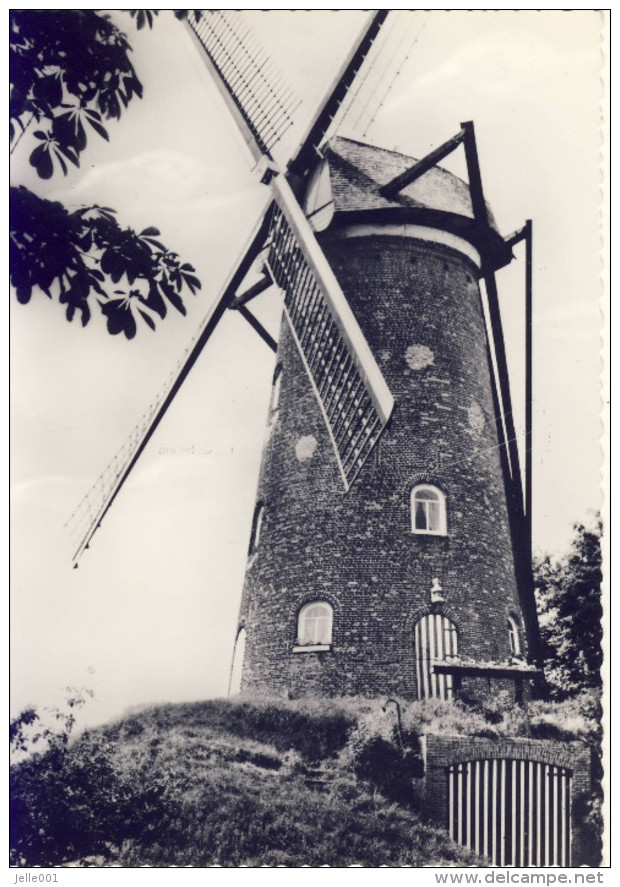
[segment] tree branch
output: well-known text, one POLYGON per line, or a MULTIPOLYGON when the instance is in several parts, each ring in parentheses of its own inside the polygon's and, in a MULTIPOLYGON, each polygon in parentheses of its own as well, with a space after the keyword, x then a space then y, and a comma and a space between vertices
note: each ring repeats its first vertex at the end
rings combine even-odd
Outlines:
POLYGON ((34 118, 34 113, 32 113, 28 121, 24 127, 23 127, 22 131, 11 148, 10 149, 10 155, 12 155, 26 131, 28 129, 34 118))

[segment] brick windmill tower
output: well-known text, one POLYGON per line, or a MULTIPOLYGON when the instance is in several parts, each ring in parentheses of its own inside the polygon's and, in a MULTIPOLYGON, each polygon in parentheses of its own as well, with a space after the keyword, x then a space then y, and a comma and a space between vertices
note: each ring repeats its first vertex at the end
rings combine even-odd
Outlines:
MULTIPOLYGON (((329 134, 332 122, 381 30, 388 12, 377 12, 351 52, 285 171, 274 162, 271 150, 291 118, 290 100, 267 81, 263 63, 250 50, 234 13, 214 12, 189 19, 189 28, 217 87, 240 129, 272 199, 174 382, 110 479, 76 554, 79 558, 226 309, 238 310, 278 353, 232 668, 231 690, 272 695, 374 695, 395 693, 412 698, 450 698, 458 691, 487 692, 508 682, 518 690, 538 655, 538 636, 530 570, 530 493, 531 409, 527 409, 526 483, 521 480, 494 272, 512 259, 511 245, 525 238, 529 253, 531 226, 504 240, 497 230, 483 194, 473 125, 465 122, 456 136, 421 160, 329 134), (248 303, 271 285, 283 292, 284 312, 277 346, 248 308, 248 303), (436 164, 461 145, 466 153, 467 184, 436 164)), ((525 383, 531 402, 531 373, 525 383)))

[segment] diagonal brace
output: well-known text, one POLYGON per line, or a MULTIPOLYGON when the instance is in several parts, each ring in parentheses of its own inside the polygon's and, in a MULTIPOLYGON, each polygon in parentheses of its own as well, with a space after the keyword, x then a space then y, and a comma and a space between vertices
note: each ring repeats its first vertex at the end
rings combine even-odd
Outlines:
POLYGON ((464 146, 467 168, 474 221, 484 227, 489 227, 489 216, 483 190, 480 167, 473 122, 469 121, 461 124, 464 135, 464 146))
POLYGON ((268 274, 266 274, 244 292, 236 296, 228 308, 233 309, 238 309, 243 306, 270 287, 274 283, 268 274))
POLYGON ((239 312, 266 343, 274 352, 277 352, 277 343, 271 336, 254 315, 245 305, 240 304, 237 309, 239 312))
POLYGON ((394 197, 410 184, 429 170, 445 157, 454 151, 465 138, 466 131, 463 127, 460 132, 424 157, 385 185, 380 190, 380 194, 388 199, 394 197))

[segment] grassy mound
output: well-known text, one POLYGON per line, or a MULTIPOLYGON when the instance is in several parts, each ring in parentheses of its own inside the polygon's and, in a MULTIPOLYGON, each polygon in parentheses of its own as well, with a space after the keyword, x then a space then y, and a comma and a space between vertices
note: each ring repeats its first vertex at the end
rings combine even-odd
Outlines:
MULTIPOLYGON (((421 774, 416 738, 424 732, 494 735, 533 735, 548 723, 562 723, 557 714, 535 703, 530 713, 466 708, 437 700, 402 704, 402 730, 397 730, 394 709, 385 711, 378 700, 351 700, 245 701, 221 700, 146 708, 68 742, 67 734, 49 740, 45 751, 31 754, 12 767, 12 864, 33 866, 80 864, 135 866, 384 865, 484 865, 484 861, 455 845, 440 826, 427 820, 416 804, 416 777, 421 774)), ((588 719, 575 706, 564 719, 577 734, 587 731, 588 719)))

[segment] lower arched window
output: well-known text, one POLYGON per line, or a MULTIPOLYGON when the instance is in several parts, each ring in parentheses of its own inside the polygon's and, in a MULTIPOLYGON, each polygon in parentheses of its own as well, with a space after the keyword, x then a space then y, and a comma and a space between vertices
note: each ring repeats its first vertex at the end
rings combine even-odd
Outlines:
POLYGON ((443 614, 432 613, 424 616, 415 624, 414 635, 418 699, 429 698, 452 699, 452 675, 435 674, 433 666, 458 655, 458 639, 456 626, 443 614))
POLYGON ((229 688, 229 696, 237 695, 240 691, 246 639, 246 628, 241 628, 238 633, 234 649, 229 688))
POLYGON ((313 601, 303 606, 299 612, 298 621, 297 643, 301 646, 326 646, 331 645, 332 639, 333 609, 327 601, 313 601))

